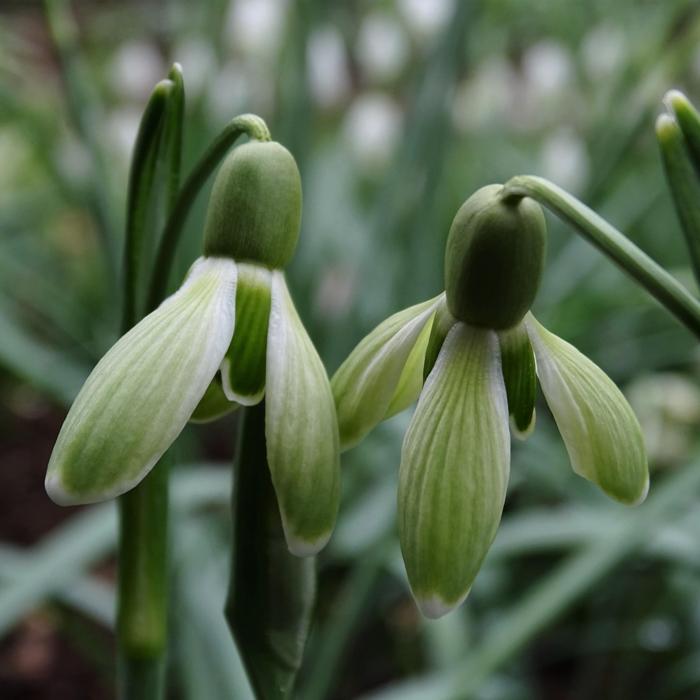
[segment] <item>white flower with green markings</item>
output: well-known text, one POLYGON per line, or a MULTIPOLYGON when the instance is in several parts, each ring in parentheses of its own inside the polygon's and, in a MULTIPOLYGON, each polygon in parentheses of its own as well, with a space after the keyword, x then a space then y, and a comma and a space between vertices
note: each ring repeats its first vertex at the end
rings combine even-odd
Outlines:
POLYGON ((205 230, 204 256, 195 262, 180 289, 127 333, 106 354, 93 370, 69 411, 52 454, 46 478, 47 493, 59 504, 89 503, 115 497, 131 489, 145 477, 189 421, 212 420, 240 405, 253 405, 265 399, 267 456, 290 551, 301 556, 313 554, 324 546, 333 530, 339 502, 339 439, 334 403, 326 371, 297 313, 287 287, 283 270, 295 251, 301 219, 301 183, 292 154, 275 142, 253 142, 233 150, 221 167, 214 184, 205 230))
POLYGON ((529 312, 542 274, 546 242, 544 215, 532 199, 506 197, 500 184, 479 189, 459 210, 451 227, 445 257, 446 293, 393 315, 362 340, 334 376, 331 383, 338 413, 341 449, 357 444, 377 423, 419 399, 403 444, 399 474, 398 511, 400 543, 412 591, 424 615, 437 618, 464 601, 496 534, 505 501, 510 465, 510 426, 517 437, 526 437, 534 427, 537 378, 564 440, 574 470, 622 503, 635 504, 645 499, 649 483, 647 461, 641 428, 625 397, 605 373, 572 346, 543 328, 529 312))

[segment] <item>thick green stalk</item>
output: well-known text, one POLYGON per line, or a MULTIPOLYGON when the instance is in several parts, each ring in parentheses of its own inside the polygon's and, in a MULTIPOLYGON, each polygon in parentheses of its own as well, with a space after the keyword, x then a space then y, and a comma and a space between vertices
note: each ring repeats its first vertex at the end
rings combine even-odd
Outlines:
POLYGON ((157 252, 148 299, 149 307, 155 307, 166 294, 168 279, 176 248, 189 212, 197 195, 208 178, 235 141, 242 135, 262 141, 269 141, 271 137, 265 122, 255 115, 245 114, 235 118, 226 126, 197 163, 182 187, 169 215, 157 252))
POLYGON ((511 178, 504 186, 503 197, 520 197, 527 196, 538 201, 571 226, 581 235, 601 251, 637 282, 696 336, 700 339, 700 302, 670 274, 642 251, 629 239, 595 212, 564 190, 543 178, 528 175, 511 178))
POLYGON ((232 501, 233 520, 231 574, 225 614, 256 695, 262 700, 284 699, 290 697, 295 677, 301 663, 315 598, 315 562, 313 557, 299 558, 288 552, 276 497, 270 476, 266 455, 264 402, 257 406, 246 409, 241 418, 232 501))
POLYGON ((167 526, 168 504, 168 471, 166 462, 162 460, 137 487, 120 497, 119 564, 117 628, 119 656, 119 697, 125 700, 156 700, 163 697, 165 660, 167 641, 167 526))

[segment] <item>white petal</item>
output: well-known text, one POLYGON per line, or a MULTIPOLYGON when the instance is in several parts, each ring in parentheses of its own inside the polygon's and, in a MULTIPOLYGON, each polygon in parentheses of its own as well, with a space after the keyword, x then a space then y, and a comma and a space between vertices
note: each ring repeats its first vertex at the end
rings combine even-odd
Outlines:
POLYGON ((423 359, 430 331, 424 332, 431 321, 441 296, 392 315, 378 326, 360 342, 333 376, 332 385, 338 416, 341 445, 345 449, 357 443, 375 426, 389 415, 405 408, 417 398, 422 386, 423 359))
POLYGON ((617 500, 630 504, 641 502, 646 496, 649 484, 647 460, 641 428, 631 407, 621 392, 603 371, 571 345, 548 331, 531 316, 527 316, 526 324, 536 357, 538 376, 545 396, 566 446, 574 471, 581 476, 595 483, 609 495, 617 500))
POLYGON ((51 457, 46 478, 46 491, 59 505, 95 502, 122 494, 141 481, 179 434, 197 405, 220 364, 233 333, 236 275, 236 265, 229 259, 201 258, 192 267, 182 287, 120 339, 98 363, 75 400, 62 427, 51 457))
POLYGON ((439 617, 461 603, 467 594, 496 533, 504 504, 510 465, 510 443, 507 399, 501 370, 497 336, 493 331, 473 328, 458 322, 449 331, 434 367, 427 380, 403 444, 398 496, 400 541, 410 583, 418 604, 427 617, 439 617))
POLYGON ((268 461, 280 508, 285 534, 290 551, 300 556, 314 554, 326 544, 334 526, 339 503, 340 481, 338 431, 334 404, 326 371, 298 315, 288 291, 283 272, 272 271, 272 299, 267 346, 266 431, 268 461))

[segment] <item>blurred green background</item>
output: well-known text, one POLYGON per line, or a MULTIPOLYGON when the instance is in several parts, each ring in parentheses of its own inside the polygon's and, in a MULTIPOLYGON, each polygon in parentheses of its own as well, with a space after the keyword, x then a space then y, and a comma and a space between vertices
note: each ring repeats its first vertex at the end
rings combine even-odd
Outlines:
MULTIPOLYGON (((258 112, 298 160, 305 185, 302 240, 288 275, 301 314, 330 373, 378 320, 441 291, 443 245, 458 206, 478 187, 524 173, 544 175, 578 195, 691 286, 682 236, 665 185, 652 126, 666 89, 678 87, 700 100, 700 7, 693 1, 412 0, 335 2, 267 0, 50 3, 55 12, 51 29, 41 3, 4 0, 0 5, 0 674, 2 698, 112 698, 115 516, 112 504, 79 510, 54 507, 42 489, 46 463, 66 409, 91 367, 115 339, 118 326, 120 257, 129 159, 138 123, 150 91, 175 60, 183 65, 187 98, 184 173, 228 120, 240 112, 258 112)), ((698 354, 691 336, 599 254, 550 217, 550 259, 534 311, 548 327, 586 352, 622 386, 642 419, 651 459, 652 485, 648 503, 634 510, 615 505, 574 474, 544 403, 532 438, 514 445, 511 483, 501 531, 464 607, 436 623, 421 619, 409 594, 396 536, 395 493, 401 441, 411 411, 382 425, 343 458, 343 507, 334 539, 320 557, 318 610, 296 696, 305 700, 482 698, 489 699, 700 698, 700 488, 698 354)), ((213 425, 188 427, 174 447, 170 680, 173 698, 208 700, 251 697, 221 615, 227 573, 229 464, 235 442, 235 415, 213 425)), ((204 192, 188 223, 173 286, 199 253, 206 196, 204 192)))

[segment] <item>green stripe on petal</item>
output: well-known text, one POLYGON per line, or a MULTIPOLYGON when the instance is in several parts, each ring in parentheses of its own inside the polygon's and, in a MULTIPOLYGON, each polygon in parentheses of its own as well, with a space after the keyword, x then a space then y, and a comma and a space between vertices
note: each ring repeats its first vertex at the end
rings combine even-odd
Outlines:
POLYGON ((405 408, 417 398, 422 383, 416 376, 416 371, 421 365, 412 362, 402 384, 402 374, 410 359, 412 351, 422 337, 415 360, 424 354, 428 337, 420 335, 433 316, 437 303, 444 295, 440 296, 396 313, 380 324, 360 342, 333 376, 331 383, 335 400, 342 448, 346 449, 356 444, 374 427, 386 417, 390 409, 405 408), (392 407, 392 401, 396 395, 396 400, 392 407))
POLYGON ((268 462, 279 505, 288 546, 292 553, 301 556, 315 554, 326 544, 334 526, 339 504, 340 488, 340 469, 337 422, 331 389, 325 369, 298 315, 288 291, 283 272, 272 271, 272 297, 267 352, 266 431, 268 462))
POLYGON ((450 331, 420 397, 417 408, 404 440, 399 479, 398 509, 400 542, 410 583, 418 604, 425 615, 434 618, 445 614, 464 600, 495 536, 502 512, 509 474, 510 452, 507 399, 501 371, 497 337, 493 331, 473 328, 458 322, 450 331))
POLYGON ((430 336, 424 358, 423 375, 425 381, 433 368, 448 332, 457 321, 452 315, 447 307, 446 299, 443 295, 436 308, 435 316, 432 324, 430 336))
POLYGON ((50 459, 46 480, 46 491, 55 502, 65 505, 100 501, 122 494, 142 480, 182 430, 201 398, 220 364, 233 333, 236 265, 228 259, 200 258, 192 267, 182 287, 120 339, 98 363, 75 400, 63 425, 50 459))
POLYGON ((507 394, 509 410, 512 419, 513 431, 516 437, 523 439, 531 433, 535 424, 535 404, 537 384, 535 361, 534 353, 525 326, 521 323, 511 329, 498 334, 501 352, 503 376, 507 394))
POLYGON ((641 428, 631 407, 619 389, 603 371, 570 344, 548 331, 531 316, 527 316, 526 325, 536 355, 538 376, 545 396, 566 446, 574 471, 581 476, 597 484, 602 490, 615 499, 628 504, 640 503, 646 496, 649 484, 647 460, 641 428))
POLYGON ((238 263, 238 280, 236 292, 236 319, 234 336, 221 367, 223 391, 228 399, 243 405, 255 405, 261 401, 265 392, 265 372, 268 325, 271 301, 271 271, 259 265, 246 263, 238 263))

